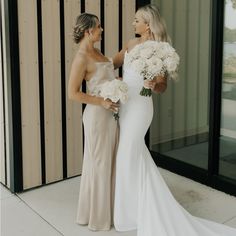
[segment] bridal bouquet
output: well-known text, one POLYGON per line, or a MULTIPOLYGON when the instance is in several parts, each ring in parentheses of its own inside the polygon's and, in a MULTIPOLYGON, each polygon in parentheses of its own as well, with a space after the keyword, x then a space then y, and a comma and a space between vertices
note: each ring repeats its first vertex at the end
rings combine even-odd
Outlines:
MULTIPOLYGON (((133 49, 134 51, 130 60, 135 66, 138 72, 146 79, 152 80, 156 76, 167 76, 175 81, 177 78, 177 73, 179 62, 179 57, 175 50, 169 43, 165 42, 159 42, 149 40, 139 46, 136 51, 133 49)), ((151 89, 143 87, 139 95, 146 96, 151 96, 151 89)))
MULTIPOLYGON (((101 85, 99 95, 105 99, 103 100, 109 99, 113 102, 116 103, 120 101, 122 104, 126 103, 128 99, 128 88, 127 84, 123 81, 116 79, 111 80, 107 81, 101 85)), ((119 115, 118 110, 117 112, 113 114, 114 118, 117 120, 119 119, 119 115)))

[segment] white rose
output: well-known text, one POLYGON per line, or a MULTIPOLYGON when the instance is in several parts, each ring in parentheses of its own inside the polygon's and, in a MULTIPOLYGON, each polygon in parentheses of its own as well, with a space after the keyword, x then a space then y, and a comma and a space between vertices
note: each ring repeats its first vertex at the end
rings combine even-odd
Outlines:
POLYGON ((134 60, 139 58, 140 56, 140 51, 134 49, 130 52, 132 55, 131 59, 132 58, 131 60, 134 60))
POLYGON ((133 61, 132 65, 135 69, 136 71, 140 72, 145 68, 145 64, 146 65, 144 60, 140 58, 140 59, 133 61))
POLYGON ((164 49, 160 44, 156 49, 156 54, 157 54, 159 58, 163 59, 166 55, 166 53, 164 49))
POLYGON ((127 84, 123 81, 118 80, 114 79, 115 80, 108 81, 104 83, 100 86, 100 96, 101 96, 105 99, 109 99, 113 102, 117 103, 121 99, 123 103, 126 102, 127 98, 127 94, 128 88, 127 84))
POLYGON ((160 57, 165 58, 171 55, 175 52, 175 50, 169 43, 165 42, 160 42, 158 46, 159 47, 158 52, 160 56, 160 57))
POLYGON ((178 54, 175 52, 174 52, 172 56, 173 57, 173 61, 174 59, 178 65, 180 60, 180 59, 178 54))
POLYGON ((143 49, 141 53, 143 57, 148 59, 152 57, 151 56, 155 53, 154 52, 152 47, 148 47, 148 48, 143 49))
POLYGON ((168 74, 168 76, 169 78, 174 80, 177 81, 178 81, 178 73, 176 72, 172 72, 168 74))
POLYGON ((157 58, 150 58, 152 59, 148 60, 148 71, 150 71, 153 75, 157 75, 158 74, 163 70, 163 61, 161 59, 157 58))
POLYGON ((123 91, 121 92, 127 93, 128 89, 128 87, 126 83, 122 81, 119 82, 121 82, 119 86, 120 91, 123 91))
POLYGON ((112 96, 113 93, 114 95, 114 90, 115 90, 113 85, 112 84, 113 79, 112 81, 108 81, 104 83, 100 86, 100 96, 108 98, 108 97, 112 96))
POLYGON ((111 96, 110 99, 112 102, 117 103, 119 101, 120 97, 117 95, 113 95, 115 96, 111 96))
POLYGON ((126 94, 122 94, 120 98, 121 103, 125 104, 128 100, 128 95, 126 94))
POLYGON ((179 63, 179 57, 176 53, 174 54, 172 55, 174 56, 166 58, 164 61, 165 66, 168 72, 172 72, 176 71, 179 63))

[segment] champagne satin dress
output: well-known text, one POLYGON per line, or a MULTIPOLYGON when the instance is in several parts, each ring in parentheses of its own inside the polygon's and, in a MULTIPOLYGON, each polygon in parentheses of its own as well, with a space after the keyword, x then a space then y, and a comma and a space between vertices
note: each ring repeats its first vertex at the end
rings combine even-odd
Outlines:
MULTIPOLYGON (((109 230, 113 222, 114 186, 114 181, 115 159, 118 140, 118 129, 117 122, 114 118, 112 112, 100 106, 87 104, 83 114, 84 134, 85 137, 84 142, 84 155, 79 197, 77 217, 76 220, 77 224, 88 225, 89 230, 109 230)), ((95 74, 87 83, 88 94, 98 96, 99 92, 99 88, 104 82, 115 78, 114 73, 113 64, 110 62, 96 62, 97 69, 95 74)))

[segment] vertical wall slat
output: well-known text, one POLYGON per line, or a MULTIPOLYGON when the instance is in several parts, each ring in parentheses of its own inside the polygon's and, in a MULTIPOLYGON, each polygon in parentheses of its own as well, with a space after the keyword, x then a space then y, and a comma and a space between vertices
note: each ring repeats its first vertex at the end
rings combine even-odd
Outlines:
MULTIPOLYGON (((2 13, 0 13, 0 36, 0 79, 1 77, 0 84, 0 182, 4 184, 5 184, 5 179, 6 175, 5 170, 5 140, 4 125, 5 127, 4 120, 4 103, 3 78, 3 60, 2 43, 2 13)), ((2 4, 0 1, 0 11, 2 7, 2 4)))
MULTIPOLYGON (((25 0, 17 0, 18 5, 19 37, 20 84, 22 125, 21 129, 22 133, 22 147, 23 177, 24 190, 33 187, 46 183, 50 183, 63 179, 63 157, 62 128, 66 127, 66 131, 67 161, 65 167, 67 164, 67 177, 75 176, 81 173, 82 165, 83 144, 82 123, 82 105, 68 100, 67 88, 71 63, 79 46, 73 43, 71 34, 75 22, 75 18, 80 12, 82 5, 86 12, 92 13, 98 16, 104 27, 105 53, 108 56, 113 56, 119 49, 119 41, 125 42, 134 37, 134 32, 132 24, 135 12, 135 0, 130 0, 122 1, 122 10, 119 12, 119 0, 110 1, 108 0, 64 0, 64 2, 57 0, 31 0, 25 5, 25 0), (64 15, 65 27, 65 63, 66 87, 62 86, 61 77, 61 73, 64 69, 61 64, 61 45, 61 41, 60 14, 63 10, 64 15), (65 88, 66 90, 66 126, 62 127, 62 96, 65 88), (122 26, 119 26, 119 17, 122 17, 122 26), (122 30, 121 35, 118 30, 122 30)), ((11 149, 9 145, 9 136, 11 129, 8 115, 11 108, 6 106, 5 116, 6 124, 6 148, 8 180, 8 184, 10 188, 10 163, 11 149)), ((6 46, 6 39, 4 35, 2 43, 6 46)), ((7 67, 7 60, 4 60, 4 67, 7 67)), ((6 48, 2 55, 6 58, 6 48)), ((101 42, 97 45, 101 50, 101 42)), ((3 18, 3 26, 5 26, 4 17, 3 18)), ((7 89, 5 97, 8 98, 7 89)), ((6 1, 1 0, 1 3, 6 3, 6 1)), ((4 103, 8 104, 7 98, 4 103)))
MULTIPOLYGON (((94 14, 97 16, 98 16, 99 20, 101 21, 100 7, 101 2, 100 4, 100 0, 85 0, 85 12, 89 13, 94 14)), ((101 49, 101 44, 99 41, 97 44, 96 42, 96 47, 99 49, 101 49)), ((102 27, 104 27, 103 24, 102 27)), ((104 35, 101 36, 104 37, 104 35)))
POLYGON ((122 2, 123 6, 122 13, 122 36, 123 46, 131 39, 135 37, 134 28, 132 25, 132 23, 134 20, 135 14, 135 10, 136 6, 135 5, 135 1, 133 0, 123 0, 122 2))
POLYGON ((6 164, 5 162, 6 168, 6 175, 7 187, 11 188, 10 183, 10 139, 9 134, 10 134, 9 115, 9 109, 10 109, 7 104, 8 104, 8 100, 9 96, 8 97, 7 81, 8 83, 7 76, 7 54, 6 49, 7 51, 6 44, 7 46, 6 39, 6 23, 5 18, 6 20, 5 12, 5 10, 4 12, 6 2, 2 0, 1 1, 2 10, 2 34, 3 52, 2 50, 3 56, 3 63, 4 77, 3 75, 4 83, 4 92, 5 98, 4 102, 5 108, 5 126, 6 134, 5 138, 6 146, 6 160, 5 158, 6 164))
POLYGON ((41 156, 40 133, 40 125, 39 102, 39 89, 38 66, 37 22, 36 1, 29 1, 26 5, 24 0, 18 0, 18 15, 19 29, 20 67, 21 89, 21 105, 22 127, 22 144, 23 170, 23 185, 24 189, 30 188, 41 185, 41 156))
POLYGON ((115 55, 118 52, 119 48, 119 31, 118 33, 119 27, 119 20, 118 22, 119 16, 119 0, 115 0, 111 1, 109 0, 105 0, 105 24, 104 26, 105 30, 104 34, 105 40, 105 55, 109 57, 111 57, 115 55))
POLYGON ((81 174, 82 168, 83 145, 82 126, 82 105, 76 102, 69 101, 68 98, 68 91, 67 93, 68 85, 69 75, 72 62, 78 47, 73 41, 72 35, 73 29, 75 22, 76 16, 80 14, 80 8, 81 8, 79 0, 66 0, 65 3, 65 46, 66 68, 66 96, 67 118, 67 176, 69 177, 81 174))
POLYGON ((59 180, 63 178, 62 162, 62 137, 61 104, 61 86, 60 45, 60 28, 59 5, 59 1, 55 0, 43 0, 42 5, 42 23, 43 45, 44 85, 44 97, 45 119, 45 142, 46 164, 46 183, 47 183, 59 180))

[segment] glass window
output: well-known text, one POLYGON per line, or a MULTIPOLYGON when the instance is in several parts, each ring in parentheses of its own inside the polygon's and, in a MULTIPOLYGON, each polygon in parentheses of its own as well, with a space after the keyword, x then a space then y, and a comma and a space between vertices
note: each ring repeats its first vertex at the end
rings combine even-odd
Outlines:
POLYGON ((236 179, 236 0, 226 0, 225 3, 224 35, 223 54, 222 96, 221 118, 220 143, 220 159, 219 168, 220 174, 231 178, 236 179))
POLYGON ((179 82, 168 81, 168 87, 166 92, 160 95, 153 95, 155 113, 150 130, 150 149, 153 151, 195 166, 206 169, 208 164, 208 142, 209 126, 208 122, 209 106, 209 97, 210 47, 211 17, 211 0, 205 0, 187 1, 179 0, 152 0, 159 6, 161 14, 164 18, 166 22, 168 31, 172 40, 173 45, 179 54, 181 59, 179 71, 179 82))

